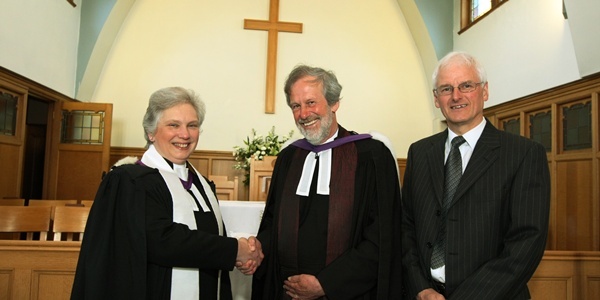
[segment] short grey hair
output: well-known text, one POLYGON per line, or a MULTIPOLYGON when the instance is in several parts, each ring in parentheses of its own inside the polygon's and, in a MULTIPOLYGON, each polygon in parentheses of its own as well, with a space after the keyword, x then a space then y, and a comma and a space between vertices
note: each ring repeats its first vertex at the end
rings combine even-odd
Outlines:
POLYGON ((473 56, 465 52, 456 51, 458 52, 450 52, 439 61, 436 67, 433 72, 432 77, 434 88, 436 88, 438 83, 438 75, 440 70, 454 63, 465 66, 474 67, 478 74, 480 82, 487 82, 487 75, 485 70, 481 63, 473 56))
POLYGON ((291 86, 299 80, 307 76, 316 77, 315 82, 322 84, 322 93, 326 99, 329 106, 333 105, 341 100, 340 94, 341 94, 342 87, 339 83, 336 76, 332 71, 328 71, 321 68, 304 65, 298 65, 290 73, 287 78, 284 86, 284 90, 288 106, 290 105, 291 86))
POLYGON ((143 120, 144 136, 147 142, 146 147, 153 143, 151 142, 148 136, 150 134, 155 134, 158 123, 164 111, 179 104, 190 104, 196 112, 200 126, 203 123, 206 111, 205 104, 194 91, 180 87, 166 87, 154 92, 150 97, 148 106, 143 120))

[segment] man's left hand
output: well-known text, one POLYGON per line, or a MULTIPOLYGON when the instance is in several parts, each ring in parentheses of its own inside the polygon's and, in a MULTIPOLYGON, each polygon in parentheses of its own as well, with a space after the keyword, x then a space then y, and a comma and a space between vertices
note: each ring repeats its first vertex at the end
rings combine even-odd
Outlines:
POLYGON ((298 299, 307 300, 316 299, 320 297, 325 296, 325 294, 317 278, 312 275, 302 274, 288 277, 288 279, 284 281, 284 289, 286 290, 286 294, 294 299, 298 299))

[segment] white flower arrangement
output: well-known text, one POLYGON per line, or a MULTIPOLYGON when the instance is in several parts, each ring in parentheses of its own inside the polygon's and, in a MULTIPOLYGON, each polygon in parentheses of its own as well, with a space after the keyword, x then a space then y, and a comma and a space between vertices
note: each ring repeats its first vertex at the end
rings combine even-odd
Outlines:
POLYGON ((247 137, 244 141, 245 146, 234 146, 233 156, 235 157, 236 163, 233 169, 245 170, 245 175, 244 184, 249 186, 250 161, 253 156, 257 160, 262 160, 266 156, 276 156, 281 150, 282 145, 290 139, 295 131, 291 130, 287 136, 280 136, 275 133, 275 127, 273 126, 266 136, 258 135, 255 129, 252 129, 252 135, 247 137))

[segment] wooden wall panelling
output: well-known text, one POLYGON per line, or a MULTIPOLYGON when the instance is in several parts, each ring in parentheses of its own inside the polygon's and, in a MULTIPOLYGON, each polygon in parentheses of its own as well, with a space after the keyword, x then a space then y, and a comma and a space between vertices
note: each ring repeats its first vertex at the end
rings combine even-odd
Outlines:
MULTIPOLYGON (((225 151, 197 150, 192 153, 189 159, 190 163, 204 176, 215 175, 227 176, 232 181, 236 175, 239 178, 243 178, 244 174, 241 170, 237 170, 233 168, 235 161, 231 151, 225 151)), ((127 156, 133 156, 141 158, 145 150, 144 148, 130 147, 111 147, 110 164, 112 166, 120 159, 127 156)), ((248 188, 243 184, 243 180, 238 180, 238 194, 239 200, 248 200, 248 188)))
POLYGON ((9 197, 13 197, 20 198, 21 192, 21 186, 22 178, 21 174, 22 166, 21 160, 22 156, 21 145, 4 144, 0 143, 0 163, 1 167, 0 178, 0 198, 9 197))
POLYGON ((399 179, 402 187, 402 182, 404 178, 404 173, 406 168, 406 164, 407 160, 404 158, 397 158, 396 160, 398 165, 399 171, 399 179))
POLYGON ((212 160, 208 158, 195 157, 193 156, 188 159, 188 160, 200 173, 206 176, 205 174, 209 174, 210 172, 212 160))
POLYGON ((593 250, 592 223, 593 217, 592 202, 592 172, 591 159, 578 159, 578 160, 557 161, 557 167, 556 174, 557 178, 556 193, 556 250, 584 249, 589 250, 593 250))
POLYGON ((549 219, 549 223, 548 236, 546 246, 546 250, 557 249, 557 237, 558 235, 556 231, 558 226, 556 224, 557 220, 557 211, 556 190, 555 185, 556 187, 556 179, 554 174, 556 174, 554 166, 555 165, 552 161, 548 161, 551 179, 551 186, 552 184, 551 193, 550 214, 549 219))
POLYGON ((82 150, 78 150, 76 145, 69 145, 72 150, 62 149, 58 158, 61 162, 58 166, 58 174, 56 199, 93 199, 101 181, 104 167, 100 158, 101 152, 95 152, 82 150))
MULTIPOLYGON (((593 172, 592 179, 592 211, 594 212, 593 217, 592 230, 594 234, 592 238, 595 247, 594 250, 600 251, 600 88, 593 92, 591 96, 592 106, 592 139, 593 151, 592 168, 593 172)), ((598 286, 598 281, 595 282, 598 286)), ((599 291, 598 295, 600 295, 599 291)))
POLYGON ((0 163, 2 167, 2 172, 0 172, 0 198, 7 197, 21 197, 22 170, 24 151, 24 143, 27 100, 27 89, 23 86, 14 82, 8 78, 4 78, 0 75, 0 92, 10 98, 16 98, 17 101, 16 122, 14 130, 15 132, 14 136, 0 134, 0 163))
POLYGON ((112 166, 119 160, 128 156, 132 156, 136 157, 140 160, 145 150, 143 147, 111 147, 109 163, 111 167, 112 166))
POLYGON ((531 116, 541 112, 549 112, 551 123, 551 150, 547 153, 551 178, 551 208, 547 249, 556 250, 600 251, 600 121, 598 117, 598 95, 600 91, 600 73, 587 78, 571 83, 485 109, 484 114, 497 128, 502 128, 502 121, 516 117, 520 119, 520 135, 531 137, 530 126, 531 116), (592 142, 591 147, 571 150, 564 150, 563 131, 563 108, 584 103, 591 103, 591 126, 592 142))
POLYGON ((532 299, 557 300, 589 300, 598 299, 600 292, 600 254, 595 251, 591 252, 585 251, 546 251, 541 263, 538 267, 528 285, 531 293, 532 299))

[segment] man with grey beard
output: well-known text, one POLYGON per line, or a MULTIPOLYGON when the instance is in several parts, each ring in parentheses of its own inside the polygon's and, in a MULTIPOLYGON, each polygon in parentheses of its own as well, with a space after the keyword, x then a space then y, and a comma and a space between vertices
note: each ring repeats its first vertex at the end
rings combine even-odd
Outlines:
POLYGON ((277 159, 263 217, 257 237, 262 244, 265 259, 253 279, 253 299, 401 299, 400 216, 401 199, 397 164, 391 147, 386 146, 385 137, 375 134, 358 134, 348 131, 337 123, 336 113, 340 105, 341 86, 332 72, 300 64, 288 75, 284 90, 297 127, 305 138, 297 141, 282 150, 277 159))

